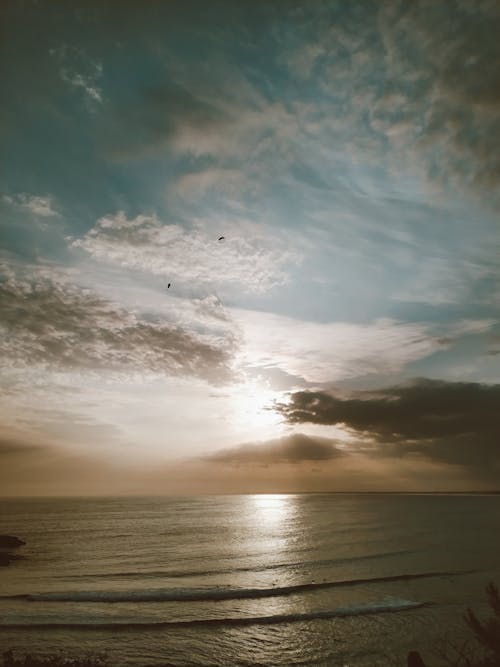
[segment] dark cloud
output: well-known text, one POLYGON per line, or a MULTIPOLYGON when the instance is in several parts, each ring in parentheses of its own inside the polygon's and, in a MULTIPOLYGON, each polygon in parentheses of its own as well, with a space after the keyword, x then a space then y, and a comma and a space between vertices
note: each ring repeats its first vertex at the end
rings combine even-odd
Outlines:
POLYGON ((252 464, 265 465, 281 463, 299 463, 305 461, 327 461, 342 456, 342 451, 337 448, 334 440, 297 433, 260 444, 248 443, 235 448, 223 450, 209 456, 206 460, 214 462, 236 464, 252 464))
POLYGON ((417 455, 430 459, 480 468, 486 470, 500 466, 500 385, 494 385, 426 380, 418 380, 411 384, 372 391, 360 391, 347 398, 340 398, 333 393, 318 391, 303 391, 292 394, 289 404, 279 404, 276 409, 292 424, 309 423, 343 425, 358 433, 361 441, 372 440, 375 444, 377 454, 390 455, 417 455))
POLYGON ((153 372, 174 375, 191 375, 216 382, 229 378, 234 341, 227 339, 215 342, 174 325, 149 321, 97 296, 90 291, 47 277, 34 277, 30 280, 18 280, 11 276, 0 283, 0 305, 2 312, 3 339, 0 345, 5 358, 11 363, 36 364, 63 370, 97 369, 130 373, 153 372))

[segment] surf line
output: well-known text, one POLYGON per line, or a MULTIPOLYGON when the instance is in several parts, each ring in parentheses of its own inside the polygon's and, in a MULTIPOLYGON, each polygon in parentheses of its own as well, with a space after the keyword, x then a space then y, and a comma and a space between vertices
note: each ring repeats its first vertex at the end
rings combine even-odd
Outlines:
POLYGON ((432 606, 432 602, 416 602, 400 600, 392 602, 369 604, 356 607, 327 610, 304 613, 256 617, 229 617, 168 621, 159 621, 98 623, 79 623, 57 622, 24 624, 14 623, 0 623, 0 628, 57 630, 64 629, 93 630, 124 631, 181 627, 237 626, 282 624, 317 620, 402 612, 432 606))
POLYGON ((135 602, 174 602, 217 601, 239 599, 254 599, 272 597, 288 596, 306 592, 330 588, 356 586, 365 584, 404 581, 427 578, 464 575, 473 573, 474 569, 466 571, 447 571, 404 574, 376 577, 292 585, 283 587, 263 588, 245 588, 175 589, 128 591, 97 591, 59 592, 36 594, 25 594, 10 596, 4 596, 3 599, 22 599, 32 602, 42 601, 47 602, 83 602, 106 603, 135 602))

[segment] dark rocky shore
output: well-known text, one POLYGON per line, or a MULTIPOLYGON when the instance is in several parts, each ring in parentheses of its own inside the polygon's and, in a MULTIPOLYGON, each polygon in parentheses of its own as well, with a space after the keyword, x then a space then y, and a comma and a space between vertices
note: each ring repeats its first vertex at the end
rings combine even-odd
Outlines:
POLYGON ((0 548, 15 548, 27 544, 22 540, 15 536, 7 535, 0 535, 0 548))
POLYGON ((0 535, 0 566, 8 566, 11 562, 22 559, 24 557, 16 553, 11 553, 11 550, 25 545, 25 542, 16 536, 8 535, 0 535))

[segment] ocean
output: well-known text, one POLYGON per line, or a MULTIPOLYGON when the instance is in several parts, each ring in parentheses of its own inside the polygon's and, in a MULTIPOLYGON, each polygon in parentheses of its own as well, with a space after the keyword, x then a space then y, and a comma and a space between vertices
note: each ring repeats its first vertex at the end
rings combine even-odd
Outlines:
POLYGON ((484 588, 489 581, 500 583, 500 495, 289 494, 144 498, 10 499, 1 501, 0 533, 16 535, 27 543, 15 552, 24 557, 0 569, 0 649, 45 654, 61 651, 73 656, 105 653, 111 667, 174 665, 179 667, 336 666, 359 667, 405 665, 408 651, 417 648, 431 666, 441 664, 434 653, 444 638, 457 643, 471 636, 462 618, 467 606, 486 615, 484 588))

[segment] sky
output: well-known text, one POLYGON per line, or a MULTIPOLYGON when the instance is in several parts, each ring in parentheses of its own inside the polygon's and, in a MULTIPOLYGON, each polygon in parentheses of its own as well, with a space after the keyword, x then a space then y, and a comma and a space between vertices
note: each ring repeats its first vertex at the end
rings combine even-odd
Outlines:
POLYGON ((143 494, 334 491, 486 491, 500 488, 500 39, 500 6, 496 0, 384 0, 313 0, 307 3, 291 0, 171 0, 143 2, 9 0, 0 4, 0 142, 3 168, 0 174, 0 351, 0 484, 2 495, 143 494))

